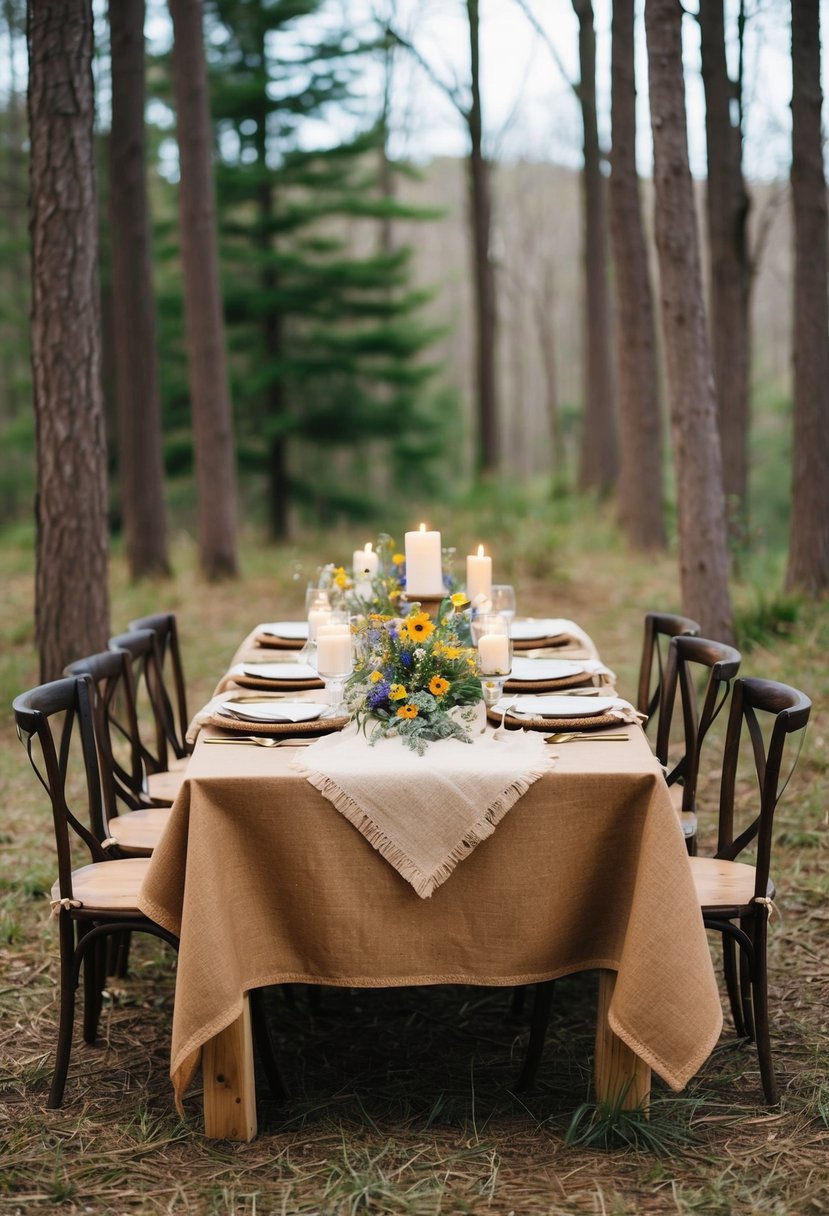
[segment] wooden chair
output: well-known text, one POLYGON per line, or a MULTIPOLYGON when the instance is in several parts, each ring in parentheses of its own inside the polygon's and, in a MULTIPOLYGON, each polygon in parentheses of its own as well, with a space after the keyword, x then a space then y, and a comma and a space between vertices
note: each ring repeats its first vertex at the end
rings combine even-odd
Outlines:
POLYGON ((701 749, 707 733, 726 702, 731 683, 739 671, 741 655, 735 648, 723 643, 688 635, 677 635, 671 639, 663 671, 661 700, 655 750, 657 757, 665 768, 667 781, 680 817, 689 854, 696 853, 698 824, 696 805, 701 749), (671 732, 674 725, 677 697, 681 705, 682 715, 681 742, 672 750, 671 732), (697 683, 701 673, 702 685, 698 694, 697 683))
POLYGON ((699 636, 700 626, 690 618, 668 613, 650 612, 645 615, 643 647, 640 665, 636 709, 647 717, 646 727, 654 728, 659 710, 664 670, 669 642, 674 637, 682 635, 699 636))
POLYGON ((106 834, 104 848, 112 848, 114 856, 150 856, 169 818, 169 807, 153 805, 147 783, 137 719, 131 655, 121 648, 85 657, 69 665, 63 673, 67 676, 89 675, 92 683, 92 696, 100 763, 106 834))
POLYGON ((802 692, 783 684, 755 678, 739 678, 734 685, 726 736, 720 794, 718 843, 715 857, 690 857, 690 862, 705 926, 722 934, 726 980, 736 1032, 756 1042, 763 1090, 767 1104, 777 1103, 778 1092, 772 1063, 769 1030, 767 977, 767 926, 776 889, 770 875, 774 812, 796 764, 797 753, 784 770, 783 759, 791 747, 790 736, 806 728, 812 703, 802 692), (748 751, 753 775, 750 795, 746 791, 745 768, 741 764, 741 752, 748 751), (741 860, 749 845, 753 845, 754 860, 741 860), (739 968, 734 951, 739 950, 739 968))
POLYGON ((186 758, 193 750, 186 737, 189 721, 184 674, 175 615, 169 611, 147 616, 131 621, 128 626, 129 631, 150 630, 155 634, 157 640, 160 678, 155 702, 163 714, 166 735, 173 754, 177 759, 186 758))
POLYGON ((75 993, 82 973, 84 990, 83 1035, 86 1042, 95 1043, 106 977, 107 945, 136 931, 148 932, 177 948, 177 937, 140 912, 136 899, 149 859, 140 857, 112 859, 103 848, 106 818, 101 782, 89 676, 74 676, 40 686, 18 696, 12 703, 17 730, 31 763, 50 800, 57 848, 58 877, 51 890, 52 908, 59 921, 60 963, 60 1015, 55 1068, 47 1106, 54 1109, 62 1104, 71 1051, 75 1016, 75 993), (73 869, 71 853, 73 837, 89 851, 91 863, 73 869), (75 778, 76 765, 86 779, 79 784, 75 778))

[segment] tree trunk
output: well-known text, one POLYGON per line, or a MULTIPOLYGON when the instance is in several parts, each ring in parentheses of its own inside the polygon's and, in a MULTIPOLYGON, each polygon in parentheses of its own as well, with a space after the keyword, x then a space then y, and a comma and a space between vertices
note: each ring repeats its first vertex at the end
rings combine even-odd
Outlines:
POLYGON ((746 535, 748 497, 748 460, 749 296, 750 272, 747 233, 749 201, 742 173, 741 86, 730 81, 726 60, 723 0, 699 0, 702 71, 706 103, 706 130, 708 170, 707 207, 710 269, 709 312, 727 512, 732 536, 744 540, 746 535))
POLYGON ((500 454, 499 447, 496 363, 496 283, 490 248, 491 234, 491 211, 490 166, 484 155, 481 95, 480 91, 479 8, 478 0, 467 0, 470 39, 471 73, 471 105, 466 117, 470 138, 469 175, 469 198, 474 285, 477 414, 478 426, 478 471, 484 475, 497 472, 500 454))
POLYGON ((215 220, 215 194, 211 163, 211 128, 200 0, 170 0, 169 6, 174 28, 173 79, 180 163, 180 222, 189 371, 194 429, 199 551, 202 568, 208 580, 237 575, 237 502, 235 452, 227 374, 215 220))
POLYGON ((155 320, 145 162, 144 0, 109 0, 111 40, 112 113, 110 141, 110 211, 116 412, 118 423, 118 455, 127 560, 132 578, 169 573, 164 489, 161 416, 155 336, 155 320))
POLYGON ((610 295, 608 271, 608 235, 606 198, 596 115, 596 51, 592 0, 572 0, 579 23, 580 84, 578 91, 583 122, 584 157, 583 184, 584 228, 584 403, 579 480, 580 488, 606 494, 614 487, 618 473, 618 459, 615 414, 610 295))
POLYGON ((32 270, 32 361, 38 473, 35 614, 41 681, 59 678, 67 662, 105 648, 109 632, 106 442, 100 374, 100 325, 97 265, 98 235, 93 146, 94 96, 91 65, 94 44, 91 0, 30 0, 28 11, 29 107, 32 270))
POLYGON ((618 488, 619 518, 629 543, 636 549, 664 548, 667 544, 664 520, 660 397, 652 296, 635 154, 636 141, 634 47, 634 0, 614 0, 612 23, 612 170, 609 187, 610 223, 615 273, 617 355, 620 428, 620 474, 618 488))
POLYGON ((681 40, 682 8, 673 0, 646 0, 645 13, 649 66, 650 103, 654 151, 655 230, 660 272, 662 317, 677 487, 680 579, 684 613, 699 621, 704 635, 729 642, 734 638, 729 588, 729 556, 712 365, 703 301, 698 234, 688 156, 681 40))
POLYGON ((827 209, 821 128, 820 37, 818 0, 792 0, 792 45, 793 79, 792 113, 793 149, 791 176, 795 244, 793 349, 794 389, 793 484, 787 586, 818 595, 829 587, 829 371, 829 312, 827 308, 827 209))

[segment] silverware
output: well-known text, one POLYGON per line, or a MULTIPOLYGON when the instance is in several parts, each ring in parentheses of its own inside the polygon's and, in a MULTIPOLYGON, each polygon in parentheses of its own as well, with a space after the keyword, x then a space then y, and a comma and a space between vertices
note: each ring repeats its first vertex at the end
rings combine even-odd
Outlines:
POLYGON ((594 734, 586 732, 558 732, 545 737, 545 742, 557 744, 580 741, 596 742, 607 741, 629 741, 630 736, 626 734, 594 734))
POLYGON ((209 744, 254 745, 269 748, 288 746, 298 747, 309 746, 312 740, 290 738, 285 740, 266 736, 235 736, 229 737, 207 736, 204 741, 209 744))

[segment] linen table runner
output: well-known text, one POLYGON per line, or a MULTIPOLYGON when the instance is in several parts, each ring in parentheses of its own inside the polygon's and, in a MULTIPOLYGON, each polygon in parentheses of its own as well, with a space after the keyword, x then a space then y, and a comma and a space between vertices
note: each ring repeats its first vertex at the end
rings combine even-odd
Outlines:
POLYGON ((450 876, 457 864, 494 831, 497 824, 532 784, 555 764, 539 733, 515 731, 507 737, 479 736, 470 744, 452 738, 431 743, 423 757, 409 749, 397 738, 382 738, 372 746, 354 724, 342 732, 320 739, 294 765, 404 878, 421 898, 427 898, 450 876))

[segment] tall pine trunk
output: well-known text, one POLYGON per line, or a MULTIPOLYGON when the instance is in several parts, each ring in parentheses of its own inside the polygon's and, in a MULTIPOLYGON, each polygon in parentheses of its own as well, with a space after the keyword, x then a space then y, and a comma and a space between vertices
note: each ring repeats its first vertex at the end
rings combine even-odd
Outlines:
POLYGON ((706 104, 706 130, 708 171, 707 206, 710 270, 709 311, 725 494, 730 528, 734 537, 745 539, 748 507, 749 344, 749 303, 750 269, 747 233, 749 201, 742 173, 741 87, 730 80, 726 60, 723 0, 699 0, 702 72, 706 104))
POLYGON ((112 113, 110 141, 110 221, 112 256, 112 294, 116 411, 118 426, 118 459, 126 554, 132 579, 169 572, 164 489, 160 399, 155 334, 155 320, 145 159, 144 0, 109 0, 112 76, 112 113))
POLYGON ((682 8, 673 0, 646 0, 645 12, 654 157, 655 227, 660 274, 661 306, 677 487, 680 579, 684 613, 699 621, 704 635, 725 641, 734 639, 729 586, 729 555, 713 373, 703 300, 698 233, 688 156, 681 37, 682 8))
POLYGON ((618 473, 618 454, 616 430, 609 274, 607 205, 596 114, 596 47, 591 0, 572 0, 579 23, 580 86, 578 90, 583 122, 584 162, 583 179, 584 235, 584 404, 579 479, 580 488, 606 494, 614 488, 618 473))
POLYGON ((94 46, 92 0, 29 0, 27 30, 29 65, 28 98, 30 153, 32 281, 32 360, 37 459, 37 531, 35 593, 35 617, 41 681, 56 679, 71 660, 106 647, 109 628, 106 444, 100 369, 100 331, 98 265, 98 231, 93 148, 94 97, 91 65, 94 46))
POLYGON ((634 62, 634 0, 614 0, 612 26, 612 169, 609 187, 610 223, 615 274, 618 395, 620 426, 620 473, 618 487, 619 518, 629 544, 638 549, 666 547, 663 500, 662 450, 658 360, 656 352, 653 304, 636 163, 635 77, 634 62))
POLYGON ((199 552, 202 569, 208 580, 237 574, 237 501, 235 451, 227 373, 215 219, 215 193, 211 162, 212 134, 208 98, 201 0, 169 0, 174 32, 173 79, 180 163, 180 224, 190 388, 194 430, 199 552))
POLYGON ((787 584, 817 595, 829 587, 829 379, 829 310, 827 306, 827 209, 821 126, 821 109, 819 0, 792 0, 792 45, 793 79, 792 113, 793 149, 791 176, 794 224, 794 416, 793 485, 787 584))

